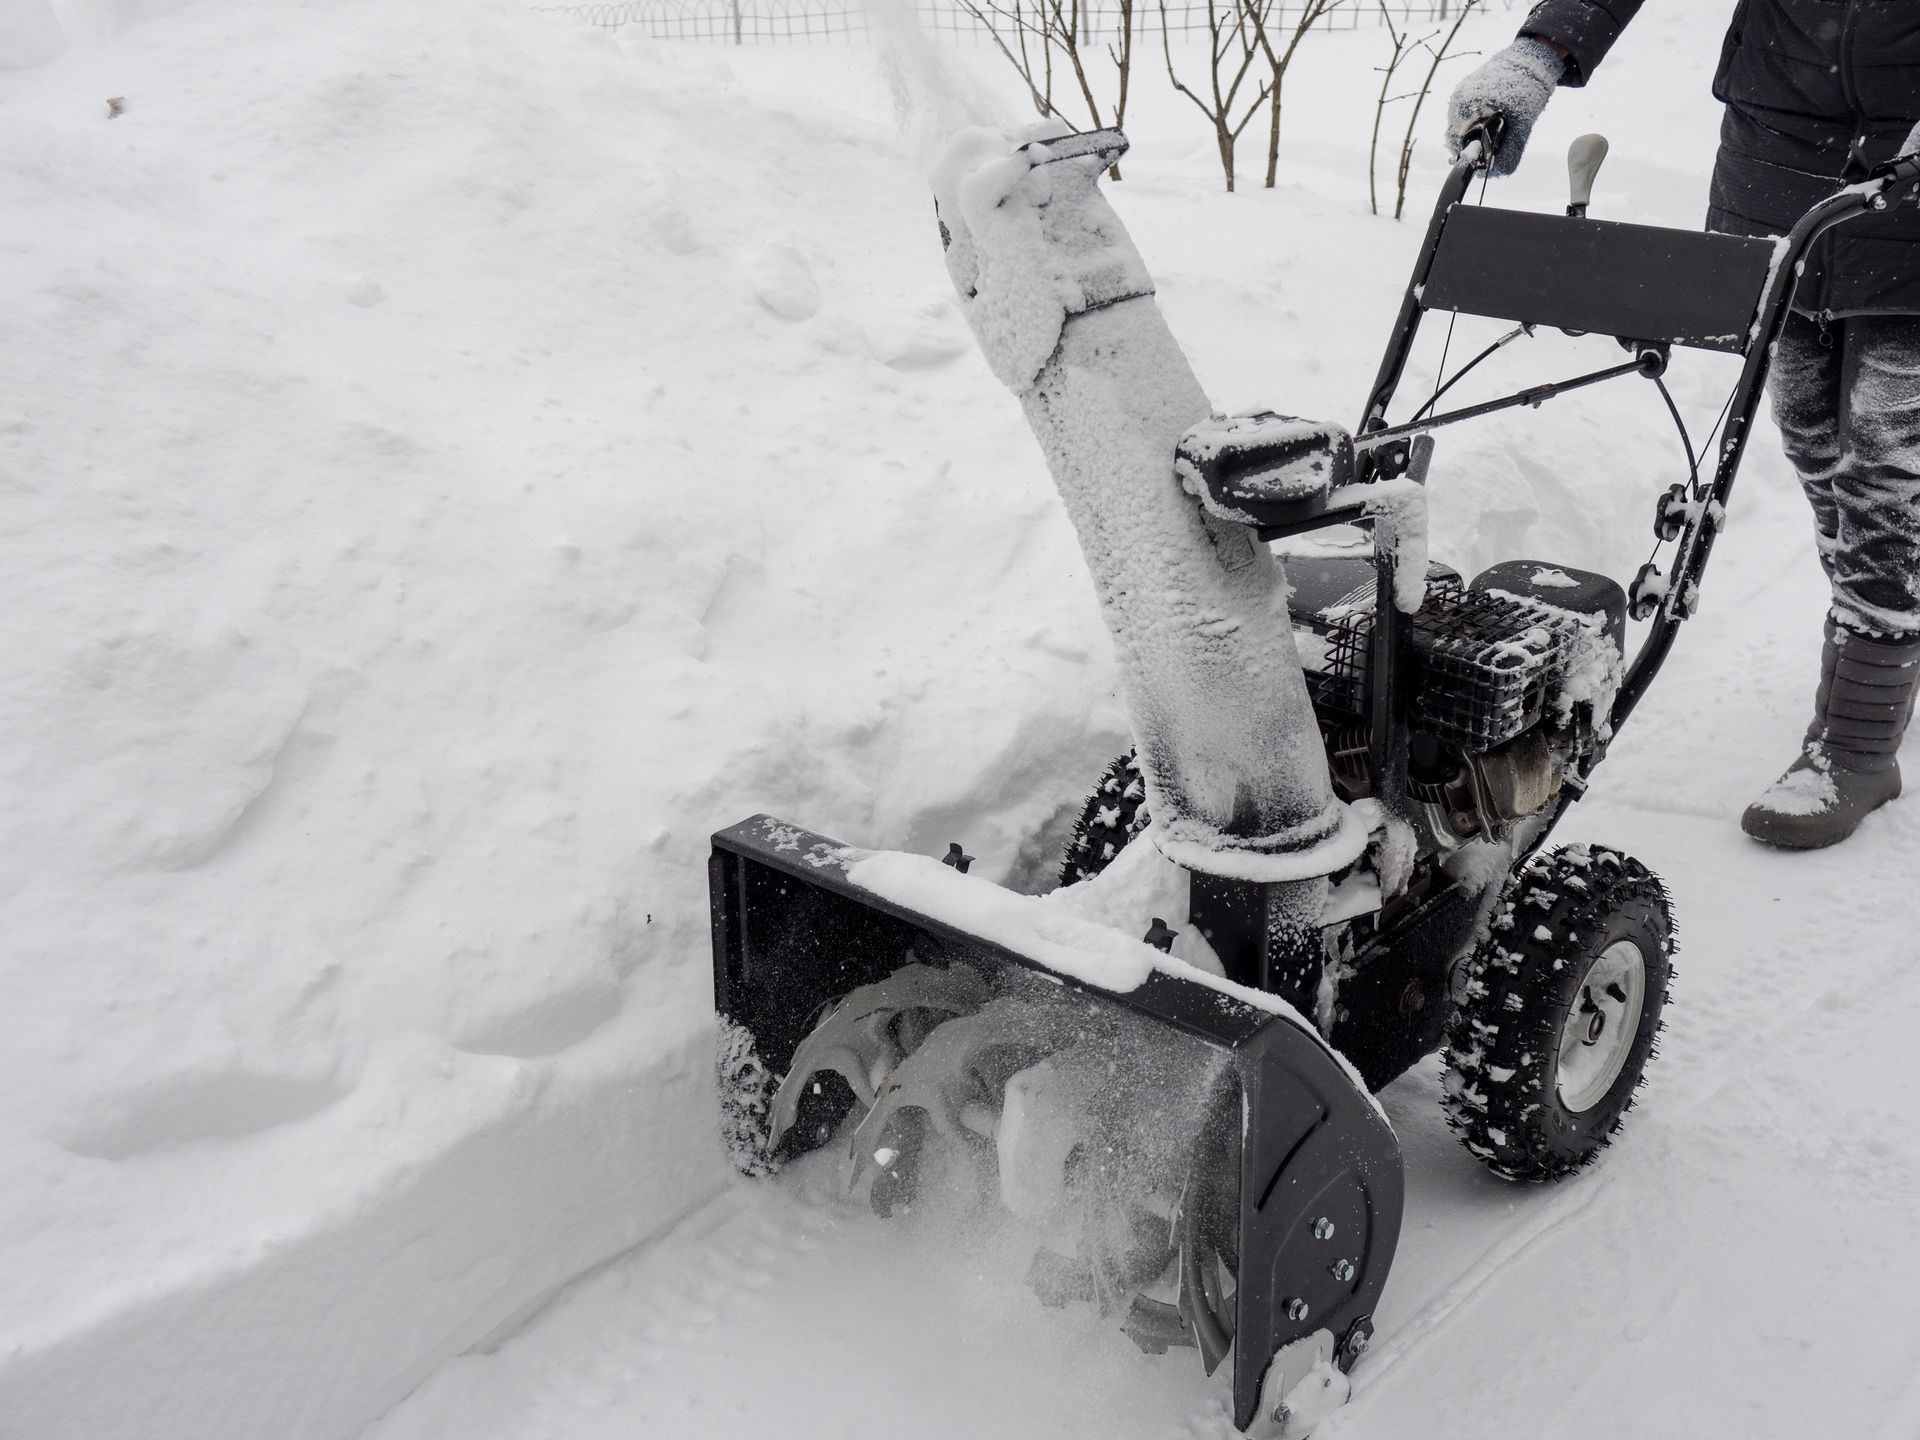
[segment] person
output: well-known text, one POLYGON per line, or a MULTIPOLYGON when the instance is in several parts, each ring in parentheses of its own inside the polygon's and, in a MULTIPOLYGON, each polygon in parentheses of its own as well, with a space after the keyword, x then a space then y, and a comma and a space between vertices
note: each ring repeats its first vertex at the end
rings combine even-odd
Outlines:
MULTIPOLYGON (((1818 554, 1832 587, 1813 717, 1798 759, 1744 812, 1742 829, 1758 840, 1790 848, 1819 848, 1848 838, 1866 815, 1901 793, 1897 753, 1920 679, 1920 210, 1910 201, 1830 231, 1810 254, 1773 359, 1769 386, 1775 420, 1813 511, 1818 554)), ((1904 150, 1920 109, 1920 4, 1908 0, 1739 0, 1721 51, 1712 89, 1725 108, 1706 224, 1710 230, 1756 236, 1785 234, 1812 205, 1904 150)), ((1448 106, 1448 148, 1457 157, 1473 125, 1497 113, 1506 123, 1492 174, 1511 174, 1553 89, 1586 84, 1643 0, 1544 0, 1529 15, 1516 40, 1460 82, 1448 106)))

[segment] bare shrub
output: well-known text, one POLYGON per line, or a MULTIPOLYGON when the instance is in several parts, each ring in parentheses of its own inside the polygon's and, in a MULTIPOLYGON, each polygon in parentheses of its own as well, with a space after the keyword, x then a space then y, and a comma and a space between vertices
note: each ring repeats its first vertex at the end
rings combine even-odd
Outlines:
MULTIPOLYGON (((1134 0, 1117 0, 1111 13, 1118 18, 1114 36, 1104 43, 1099 39, 1097 22, 1102 14, 1091 0, 959 0, 963 8, 987 31, 1000 52, 1020 75, 1039 116, 1058 120, 1075 130, 1124 127, 1130 85, 1135 25, 1134 0), (1056 62, 1060 73, 1062 89, 1077 97, 1079 109, 1069 114, 1056 99, 1056 62), (1111 103, 1103 104, 1102 93, 1111 93, 1111 103)), ((1114 180, 1121 179, 1118 165, 1109 172, 1114 180)))
MULTIPOLYGON (((1452 23, 1436 48, 1432 43, 1438 30, 1415 42, 1409 32, 1396 26, 1385 0, 1376 0, 1392 46, 1387 64, 1382 69, 1382 80, 1377 100, 1369 154, 1369 198, 1371 212, 1380 214, 1377 177, 1379 144, 1386 110, 1392 103, 1411 98, 1414 102, 1399 147, 1395 172, 1396 190, 1394 219, 1402 219, 1419 118, 1441 64, 1454 56, 1451 49, 1467 17, 1482 6, 1485 0, 1460 0, 1452 23), (1395 96, 1390 93, 1395 76, 1404 61, 1416 50, 1425 50, 1431 59, 1417 92, 1395 96)), ((1444 18, 1448 8, 1442 4, 1439 13, 1444 18)))
POLYGON ((1304 0, 1298 16, 1290 30, 1283 32, 1283 43, 1276 47, 1269 32, 1266 15, 1256 11, 1254 20, 1260 46, 1269 67, 1269 130, 1265 188, 1275 188, 1280 147, 1283 91, 1285 75, 1301 43, 1313 26, 1344 0, 1304 0))
POLYGON ((1431 60, 1414 101, 1401 147, 1397 172, 1397 188, 1394 219, 1401 219, 1405 207, 1407 183, 1419 117, 1438 70, 1449 57, 1450 50, 1467 18, 1483 4, 1485 0, 1461 0, 1452 25, 1437 48, 1428 46, 1431 60))
POLYGON ((1235 147, 1240 136, 1272 91, 1269 83, 1262 82, 1238 119, 1234 119, 1244 85, 1263 52, 1261 37, 1273 0, 1205 0, 1209 60, 1203 95, 1182 80, 1176 70, 1170 40, 1166 0, 1159 0, 1160 25, 1167 71, 1174 88, 1193 103, 1207 119, 1213 131, 1227 191, 1235 191, 1235 147))

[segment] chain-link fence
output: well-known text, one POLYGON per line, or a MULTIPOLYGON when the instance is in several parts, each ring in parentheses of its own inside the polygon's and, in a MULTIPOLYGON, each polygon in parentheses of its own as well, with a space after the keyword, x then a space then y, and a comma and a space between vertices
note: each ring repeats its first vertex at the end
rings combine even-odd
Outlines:
MULTIPOLYGON (((535 6, 542 10, 571 15, 605 28, 631 29, 652 39, 710 41, 733 44, 825 41, 864 36, 871 30, 871 11, 859 0, 596 0, 585 3, 535 6)), ((969 5, 965 0, 912 0, 922 28, 945 39, 990 41, 989 19, 1002 26, 1015 9, 1014 0, 969 5)), ((1451 20, 1462 0, 1391 0, 1386 5, 1349 0, 1328 10, 1316 23, 1325 29, 1352 29, 1380 23, 1390 14, 1397 26, 1451 20)), ((1079 33, 1089 40, 1118 34, 1123 10, 1114 0, 1075 0, 1079 33)), ((1210 13, 1207 4, 1185 0, 1165 6, 1167 28, 1174 34, 1207 33, 1210 13)), ((1289 29, 1302 7, 1280 0, 1271 7, 1268 24, 1289 29)), ((1141 4, 1135 9, 1136 34, 1159 29, 1161 9, 1141 4)), ((1511 8, 1515 0, 1498 0, 1502 8, 1511 8)))

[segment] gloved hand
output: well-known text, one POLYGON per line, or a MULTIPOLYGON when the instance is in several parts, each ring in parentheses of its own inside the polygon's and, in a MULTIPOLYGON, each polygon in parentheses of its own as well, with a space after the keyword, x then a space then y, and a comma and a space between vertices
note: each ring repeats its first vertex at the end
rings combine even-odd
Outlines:
POLYGON ((1897 158, 1920 153, 1920 122, 1917 122, 1901 146, 1897 158))
POLYGON ((1474 125, 1496 114, 1505 120, 1505 131, 1490 171, 1495 176, 1509 175, 1517 169, 1532 128, 1564 72, 1566 60, 1545 42, 1525 36, 1511 43, 1462 80, 1449 98, 1447 138, 1449 156, 1457 160, 1474 125))

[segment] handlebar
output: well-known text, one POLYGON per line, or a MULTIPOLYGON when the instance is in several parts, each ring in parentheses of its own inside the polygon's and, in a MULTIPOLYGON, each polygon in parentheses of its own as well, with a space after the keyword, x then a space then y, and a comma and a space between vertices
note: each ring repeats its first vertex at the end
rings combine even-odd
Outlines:
POLYGON ((1902 184, 1910 184, 1920 180, 1920 152, 1908 152, 1896 156, 1892 159, 1873 168, 1869 173, 1869 181, 1886 180, 1887 184, 1881 187, 1883 191, 1902 184))
POLYGON ((1506 118, 1496 110, 1470 126, 1457 163, 1478 170, 1491 166, 1505 137, 1506 131, 1506 118))

